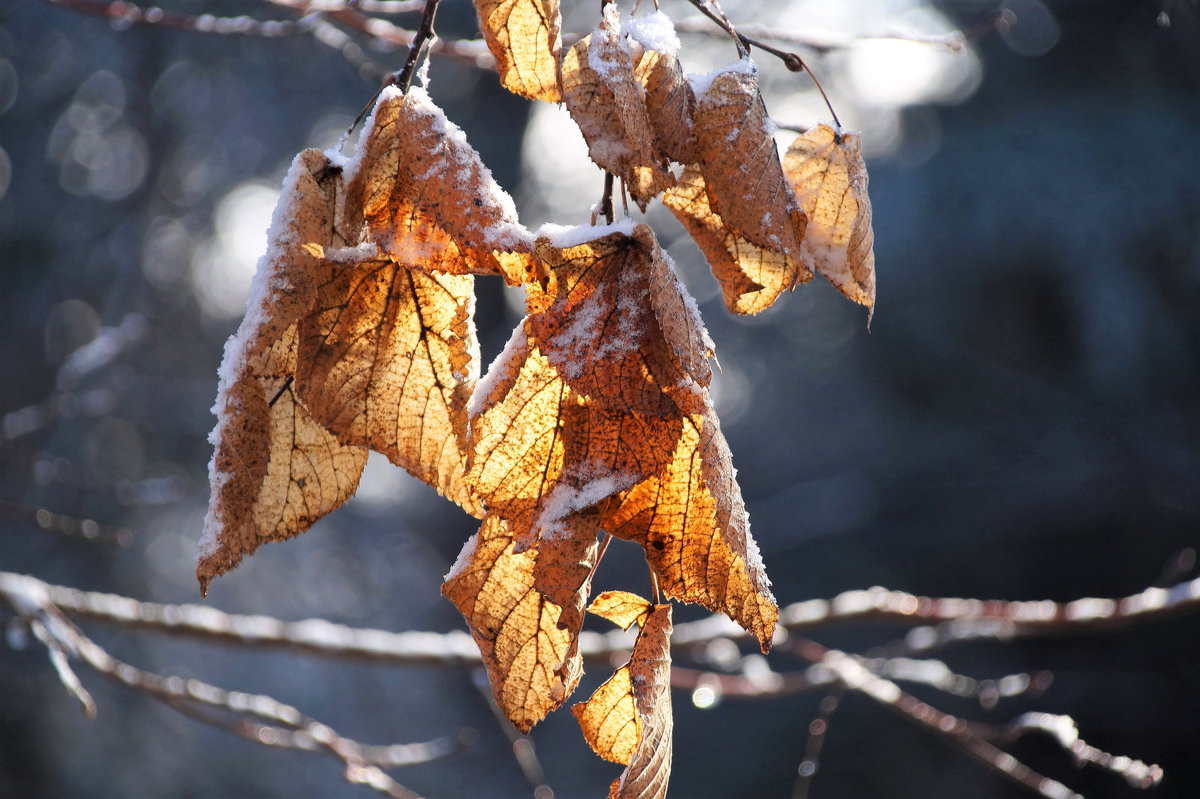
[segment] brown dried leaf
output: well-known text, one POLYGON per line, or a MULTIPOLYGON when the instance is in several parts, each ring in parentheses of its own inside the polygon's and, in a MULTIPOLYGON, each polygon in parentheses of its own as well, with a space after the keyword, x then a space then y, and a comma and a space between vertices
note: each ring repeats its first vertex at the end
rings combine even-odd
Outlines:
POLYGON ((313 416, 345 444, 371 447, 477 516, 483 515, 465 479, 467 403, 478 376, 478 348, 472 319, 474 303, 473 276, 428 273, 386 260, 368 260, 341 266, 329 282, 319 287, 315 309, 301 322, 297 378, 300 397, 313 416))
POLYGON ((538 541, 534 572, 534 587, 545 598, 563 609, 558 624, 562 628, 576 631, 580 629, 590 589, 589 581, 596 564, 600 515, 598 509, 590 508, 586 511, 558 520, 553 535, 545 535, 538 541))
POLYGON ((557 67, 561 45, 561 20, 558 0, 475 0, 481 30, 495 59, 502 85, 511 92, 527 98, 556 102, 561 100, 557 67))
POLYGON ((264 543, 297 535, 352 495, 366 460, 366 449, 342 446, 318 424, 295 399, 293 381, 296 364, 297 321, 313 303, 316 285, 330 269, 308 246, 340 245, 338 211, 342 189, 340 173, 318 150, 305 150, 297 156, 284 184, 272 226, 273 236, 254 281, 246 317, 226 347, 216 405, 219 419, 211 437, 215 449, 210 471, 212 491, 196 573, 204 592, 212 579, 229 570, 264 543))
POLYGON ((670 673, 671 663, 669 641, 672 629, 670 605, 657 605, 646 619, 636 641, 629 664, 622 667, 585 702, 571 708, 588 743, 599 756, 628 766, 610 788, 609 799, 661 799, 665 798, 671 769, 673 725, 670 695, 670 673))
POLYGON ((636 594, 624 591, 606 591, 598 595, 587 608, 588 612, 606 619, 626 631, 634 622, 643 626, 654 606, 650 601, 636 594))
POLYGON ((783 160, 784 171, 801 206, 808 217, 807 233, 803 245, 811 264, 848 298, 868 307, 873 314, 875 299, 875 280, 871 205, 868 193, 868 176, 861 152, 861 139, 857 133, 839 133, 827 125, 818 124, 796 139, 789 148, 783 160))
POLYGON ((619 13, 615 4, 604 5, 602 22, 594 32, 574 45, 563 58, 562 71, 563 99, 589 146, 590 157, 597 165, 623 180, 630 194, 644 212, 649 200, 673 184, 674 180, 652 150, 655 140, 647 110, 645 92, 633 73, 632 51, 625 37, 621 35, 619 13))
MULTIPOLYGON (((392 88, 381 95, 347 187, 348 209, 361 209, 361 219, 367 226, 370 240, 394 260, 432 271, 502 275, 509 284, 517 285, 539 277, 536 259, 532 256, 528 231, 520 224, 510 197, 499 187, 459 128, 450 122, 422 89, 412 87, 406 95, 392 88)), ((357 216, 348 220, 351 225, 360 220, 357 216)))
POLYGON ((720 285, 726 306, 733 313, 756 314, 771 306, 779 295, 791 286, 800 266, 792 257, 780 251, 756 245, 734 232, 711 207, 709 190, 700 167, 693 165, 686 168, 675 186, 664 195, 663 202, 688 231, 704 255, 720 285))
MULTIPOLYGON (((531 337, 574 390, 602 406, 651 415, 676 416, 680 413, 672 396, 685 379, 679 359, 660 326, 651 297, 652 282, 667 280, 660 273, 666 268, 664 258, 648 226, 637 225, 631 237, 619 232, 560 249, 546 236, 538 238, 535 249, 554 277, 554 299, 545 312, 531 314, 527 323, 531 337)), ((695 345, 692 341, 673 341, 680 349, 695 345)))
POLYGON ((577 648, 577 628, 561 629, 559 624, 563 609, 540 594, 534 585, 535 550, 516 553, 506 525, 496 516, 486 516, 479 532, 468 541, 442 587, 442 592, 459 609, 480 649, 498 705, 515 726, 525 732, 561 704, 574 689, 583 671, 577 648))
POLYGON ((668 469, 627 491, 619 508, 604 520, 604 528, 614 535, 641 543, 662 589, 669 597, 699 604, 713 611, 722 611, 756 637, 765 652, 769 647, 778 613, 756 545, 750 534, 748 520, 730 455, 710 402, 704 397, 705 411, 685 418, 683 432, 668 469))
POLYGON ((645 91, 645 106, 653 133, 656 158, 665 162, 692 163, 697 160, 693 121, 695 98, 678 59, 674 54, 646 49, 640 57, 634 70, 634 75, 645 91))

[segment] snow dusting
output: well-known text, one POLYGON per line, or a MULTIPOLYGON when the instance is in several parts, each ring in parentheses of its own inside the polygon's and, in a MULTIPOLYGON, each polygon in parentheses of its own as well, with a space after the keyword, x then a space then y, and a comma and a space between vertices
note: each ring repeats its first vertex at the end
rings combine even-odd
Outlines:
MULTIPOLYGON (((571 484, 581 480, 581 485, 572 485, 561 481, 543 498, 541 511, 533 527, 541 529, 541 537, 550 539, 567 537, 571 534, 571 528, 563 522, 566 518, 595 504, 608 497, 632 487, 638 481, 635 475, 624 473, 613 473, 601 464, 588 461, 570 470, 571 484)), ((569 473, 564 473, 563 477, 567 478, 569 473)))
POLYGON ((733 63, 706 74, 687 74, 687 79, 697 99, 707 92, 713 83, 719 76, 729 73, 737 73, 753 76, 757 75, 757 67, 752 58, 746 56, 733 63))
POLYGON ((444 577, 442 582, 448 582, 453 579, 458 577, 462 574, 472 561, 478 545, 479 537, 478 531, 470 537, 465 543, 456 560, 444 577))
POLYGON ((491 363, 475 387, 468 406, 468 416, 472 419, 476 418, 484 412, 485 406, 499 383, 512 377, 520 368, 522 364, 515 359, 516 353, 527 344, 527 335, 525 329, 525 318, 515 328, 504 348, 491 363))

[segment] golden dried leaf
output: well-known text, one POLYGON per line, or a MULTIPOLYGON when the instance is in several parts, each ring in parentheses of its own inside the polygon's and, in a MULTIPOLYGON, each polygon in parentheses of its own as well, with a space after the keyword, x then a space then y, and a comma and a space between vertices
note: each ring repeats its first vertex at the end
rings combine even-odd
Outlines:
POLYGON ((470 416, 472 454, 468 478, 489 513, 506 519, 516 533, 522 549, 530 543, 539 504, 557 481, 563 469, 563 411, 576 403, 576 397, 551 364, 527 339, 523 326, 518 326, 501 356, 492 364, 473 401, 470 416))
POLYGON ((684 164, 697 161, 693 122, 695 99, 678 59, 674 54, 653 50, 645 50, 639 58, 633 74, 644 90, 646 108, 652 130, 656 157, 663 161, 673 161, 684 164))
POLYGON ((875 299, 875 279, 871 206, 868 193, 868 176, 861 152, 861 139, 857 133, 839 133, 827 125, 818 124, 796 139, 789 148, 783 160, 784 171, 800 204, 809 219, 803 247, 813 268, 822 274, 848 298, 868 307, 873 314, 875 299))
POLYGON ((329 282, 319 287, 316 306, 300 325, 297 379, 299 397, 313 415, 344 444, 372 447, 475 515, 481 516, 477 501, 465 480, 467 404, 478 376, 478 348, 472 319, 474 303, 473 276, 423 272, 388 260, 370 260, 342 265, 329 282))
POLYGON ((663 591, 671 598, 697 603, 713 611, 723 612, 757 638, 765 652, 769 647, 778 613, 755 542, 750 535, 749 523, 730 454, 710 402, 705 398, 705 410, 684 419, 683 434, 665 472, 634 487, 624 495, 622 504, 603 523, 611 534, 641 543, 663 591))
POLYGON ((315 300, 315 286, 328 272, 329 266, 308 247, 341 243, 337 231, 341 184, 339 172, 320 151, 305 150, 297 156, 285 181, 272 226, 272 237, 253 284, 247 314, 235 336, 226 345, 216 406, 219 420, 211 438, 215 448, 210 471, 212 490, 196 572, 203 592, 213 578, 229 570, 264 543, 295 536, 344 502, 354 491, 368 454, 365 449, 342 446, 315 421, 295 398, 294 385, 297 351, 297 321, 315 300))
POLYGON ((663 416, 676 416, 680 413, 672 397, 685 377, 656 317, 650 293, 656 267, 663 269, 662 254, 649 227, 637 224, 631 237, 620 231, 560 249, 546 235, 538 238, 535 249, 554 277, 554 300, 544 312, 530 314, 527 324, 531 337, 572 388, 601 406, 663 416))
MULTIPOLYGON (((385 256, 432 271, 502 275, 509 284, 517 285, 539 277, 537 263, 530 251, 529 232, 520 224, 510 197, 499 187, 459 128, 449 121, 423 89, 413 87, 406 94, 390 88, 379 99, 347 187, 348 209, 360 209, 371 239, 385 256)), ((347 219, 351 226, 359 217, 347 219)))
POLYGON ((588 612, 611 621, 623 630, 627 630, 633 623, 644 625, 654 606, 650 601, 636 594, 624 591, 605 591, 598 595, 587 608, 588 612))
POLYGON ((712 374, 709 359, 713 357, 715 347, 704 325, 696 303, 678 277, 674 264, 669 255, 656 244, 653 251, 649 296, 651 308, 680 369, 693 381, 701 386, 709 386, 712 374))
POLYGON ((665 798, 671 769, 673 724, 670 695, 670 673, 671 663, 669 641, 672 629, 670 605, 657 605, 646 619, 636 641, 629 664, 622 667, 585 702, 571 708, 588 743, 599 756, 628 766, 610 788, 609 799, 661 799, 665 798))
POLYGON ((771 306, 779 295, 791 286, 797 273, 807 280, 796 261, 782 251, 756 245, 733 231, 712 208, 709 190, 700 167, 693 165, 686 168, 674 187, 663 195, 663 203, 689 232, 708 262, 721 287, 726 307, 732 312, 740 314, 756 314, 771 306))
POLYGON ((461 611, 481 652, 497 703, 514 725, 525 732, 563 702, 576 686, 583 669, 577 649, 577 629, 560 629, 561 608, 540 594, 534 585, 535 551, 514 552, 512 539, 503 521, 491 515, 485 518, 479 532, 468 541, 442 587, 442 592, 461 611))
POLYGON ((558 63, 561 46, 561 20, 558 0, 475 0, 481 30, 495 59, 502 85, 511 92, 527 98, 556 102, 561 100, 558 72, 558 63))
POLYGON ((655 140, 647 111, 645 90, 633 74, 632 48, 622 34, 618 9, 615 4, 604 5, 602 23, 593 33, 577 42, 563 58, 562 71, 563 99, 589 146, 589 155, 597 165, 623 180, 627 189, 644 212, 649 200, 673 184, 673 179, 653 150, 655 140))

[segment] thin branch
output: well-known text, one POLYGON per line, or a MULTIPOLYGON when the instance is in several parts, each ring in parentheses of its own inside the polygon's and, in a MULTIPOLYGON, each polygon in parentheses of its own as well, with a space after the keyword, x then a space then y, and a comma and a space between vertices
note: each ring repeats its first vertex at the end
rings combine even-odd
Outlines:
POLYGON ((102 524, 90 518, 82 518, 53 512, 45 508, 28 506, 0 499, 0 515, 46 531, 92 542, 126 548, 132 541, 132 532, 125 528, 102 524))
MULTIPOLYGON (((144 603, 127 597, 51 585, 29 575, 0 572, 0 594, 5 598, 31 590, 45 590, 51 603, 73 617, 245 646, 283 648, 321 655, 400 664, 444 667, 479 663, 478 649, 467 633, 394 632, 365 628, 354 628, 320 619, 289 622, 268 617, 228 614, 205 605, 144 603)), ((905 624, 943 622, 945 626, 917 628, 918 638, 937 638, 939 630, 960 630, 952 640, 963 640, 963 629, 973 632, 970 637, 997 640, 1055 632, 1111 630, 1138 622, 1164 618, 1200 607, 1200 577, 1165 588, 1154 588, 1120 599, 1081 599, 1066 603, 933 599, 880 588, 845 592, 830 600, 810 600, 783 607, 780 623, 790 632, 847 621, 884 620, 905 624)), ((725 616, 715 615, 703 620, 676 625, 671 645, 678 649, 721 638, 740 639, 748 634, 725 616)), ((584 631, 580 637, 580 651, 586 659, 604 659, 633 645, 631 637, 623 632, 599 633, 584 631)))
POLYGON ((124 0, 43 0, 48 3, 81 13, 108 18, 115 26, 147 25, 179 29, 200 33, 271 38, 296 35, 304 32, 304 26, 298 22, 282 20, 261 21, 247 16, 221 17, 207 14, 195 15, 167 11, 155 6, 144 7, 124 0))
MULTIPOLYGON (((918 34, 892 30, 876 33, 839 33, 815 29, 784 30, 757 24, 745 24, 738 26, 739 32, 761 40, 784 42, 800 46, 822 53, 848 48, 861 41, 885 40, 896 40, 943 48, 956 53, 964 52, 967 36, 961 31, 952 31, 942 34, 918 34)), ((675 22, 676 32, 715 35, 710 22, 702 18, 695 17, 675 22)))
POLYGON ((1029 732, 1039 732, 1048 734, 1073 756, 1077 763, 1088 763, 1122 776, 1132 787, 1145 790, 1158 785, 1164 776, 1163 768, 1124 756, 1115 756, 1088 744, 1080 738, 1077 725, 1071 716, 1033 712, 1023 714, 1004 728, 1003 736, 1006 741, 1013 741, 1029 732))

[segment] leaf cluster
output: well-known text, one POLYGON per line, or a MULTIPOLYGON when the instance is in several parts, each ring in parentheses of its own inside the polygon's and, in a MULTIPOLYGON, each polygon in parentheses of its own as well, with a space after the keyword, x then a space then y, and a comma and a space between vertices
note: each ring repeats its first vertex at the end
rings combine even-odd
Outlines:
MULTIPOLYGON (((710 397, 712 343, 691 297, 650 227, 631 221, 528 231, 474 149, 421 88, 383 90, 352 158, 307 149, 297 156, 287 177, 245 318, 226 348, 217 400, 211 500, 197 573, 203 587, 265 543, 297 535, 354 493, 369 450, 378 451, 481 520, 442 586, 479 645, 499 706, 524 731, 567 700, 583 673, 577 642, 586 610, 639 630, 631 660, 573 711, 597 754, 626 766, 610 797, 664 796, 670 768, 670 666, 671 598, 723 612, 769 648, 778 612, 749 524, 730 454, 710 397), (473 317, 475 276, 492 276, 526 289, 526 316, 482 379, 473 317), (656 588, 652 600, 623 592, 604 592, 589 606, 593 576, 611 536, 640 545, 656 588)), ((606 5, 598 28, 563 53, 555 0, 477 0, 480 23, 506 88, 529 98, 565 103, 588 143, 591 159, 643 208, 660 196, 705 253, 731 312, 757 313, 818 271, 859 304, 874 308, 874 271, 866 177, 856 136, 820 124, 798 138, 781 161, 749 58, 708 76, 684 77, 666 16, 622 20, 615 5, 606 5)))

